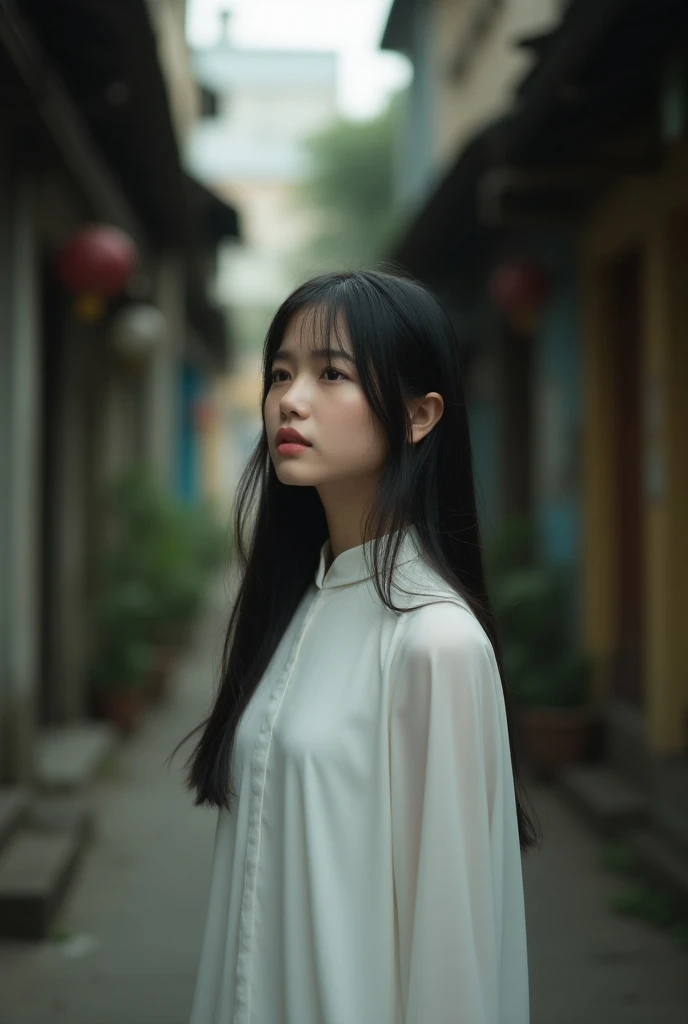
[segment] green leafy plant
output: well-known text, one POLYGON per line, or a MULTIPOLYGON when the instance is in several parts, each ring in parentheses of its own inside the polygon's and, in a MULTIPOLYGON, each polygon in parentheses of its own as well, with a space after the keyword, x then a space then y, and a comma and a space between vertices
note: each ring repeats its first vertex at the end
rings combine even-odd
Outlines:
POLYGON ((657 928, 665 930, 682 949, 688 952, 688 915, 685 907, 680 904, 665 890, 643 876, 641 866, 631 844, 622 838, 605 844, 602 850, 600 859, 602 867, 609 872, 618 876, 622 884, 610 900, 610 909, 616 914, 635 918, 657 928))
POLYGON ((688 918, 669 893, 645 880, 637 878, 625 885, 611 900, 611 909, 617 914, 636 918, 656 927, 667 931, 682 948, 688 951, 688 918))
POLYGON ((313 226, 313 232, 305 247, 292 258, 297 277, 308 272, 314 262, 323 269, 359 267, 382 258, 408 218, 408 211, 397 204, 394 183, 398 133, 405 116, 408 92, 397 94, 377 117, 367 121, 338 120, 304 141, 309 162, 306 177, 297 191, 297 205, 307 207, 313 226))
POLYGON ((135 686, 146 674, 152 663, 155 645, 175 643, 197 614, 211 573, 218 567, 228 548, 225 535, 208 505, 188 506, 159 486, 145 467, 135 467, 111 487, 106 496, 107 529, 99 563, 99 594, 94 611, 95 640, 92 673, 95 686, 135 686))
POLYGON ((102 593, 95 610, 96 641, 92 663, 92 680, 97 690, 121 690, 141 687, 151 663, 152 649, 146 638, 146 632, 152 617, 152 596, 144 585, 131 582, 120 582, 102 593))
POLYGON ((569 635, 571 582, 569 574, 562 568, 532 563, 533 529, 529 522, 519 519, 507 522, 487 553, 487 571, 493 608, 503 646, 505 672, 516 703, 525 707, 578 707, 586 702, 589 671, 588 659, 572 643, 569 635))

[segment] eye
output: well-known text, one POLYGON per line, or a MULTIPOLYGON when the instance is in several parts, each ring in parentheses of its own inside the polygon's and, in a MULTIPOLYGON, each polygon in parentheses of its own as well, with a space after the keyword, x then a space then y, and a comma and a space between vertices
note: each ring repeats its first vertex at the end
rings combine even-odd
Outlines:
POLYGON ((333 367, 327 367, 322 373, 332 373, 337 374, 340 378, 344 379, 348 379, 344 373, 340 371, 333 367))
MULTIPOLYGON (((284 378, 279 378, 278 374, 283 374, 288 377, 288 371, 281 369, 274 369, 271 373, 270 377, 273 384, 284 382, 284 378)), ((333 367, 327 367, 323 370, 323 374, 334 374, 338 377, 345 380, 349 378, 342 372, 333 367)), ((334 382, 336 381, 330 377, 330 382, 334 382)))

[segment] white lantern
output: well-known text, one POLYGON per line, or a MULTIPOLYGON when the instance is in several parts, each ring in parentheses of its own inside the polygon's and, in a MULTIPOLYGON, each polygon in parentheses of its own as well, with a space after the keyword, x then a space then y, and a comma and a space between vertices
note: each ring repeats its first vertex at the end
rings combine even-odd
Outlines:
POLYGON ((168 330, 167 320, 158 308, 148 303, 133 303, 125 306, 115 313, 108 329, 108 339, 119 355, 131 361, 138 362, 146 359, 156 347, 164 341, 168 330))

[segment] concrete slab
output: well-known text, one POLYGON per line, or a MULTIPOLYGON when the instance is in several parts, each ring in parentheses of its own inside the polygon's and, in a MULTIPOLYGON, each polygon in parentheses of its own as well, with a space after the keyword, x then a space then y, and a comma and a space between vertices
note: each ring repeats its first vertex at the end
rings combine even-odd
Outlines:
POLYGON ((688 913, 688 856, 685 848, 677 845, 668 837, 655 830, 639 830, 630 836, 630 843, 646 873, 660 884, 672 891, 675 899, 680 901, 688 913))
POLYGON ((610 836, 644 820, 648 813, 648 800, 642 792, 624 779, 606 764, 574 764, 565 768, 559 775, 558 784, 561 790, 588 819, 601 834, 610 836))
POLYGON ((29 794, 25 788, 17 786, 5 786, 0 788, 0 851, 15 829, 22 820, 29 805, 29 794))
POLYGON ((119 744, 119 733, 111 723, 102 721, 84 721, 65 725, 46 726, 37 739, 36 750, 35 779, 36 786, 44 790, 77 790, 86 788, 93 780, 105 759, 119 744))
POLYGON ((79 829, 72 829, 47 835, 21 828, 12 838, 0 855, 0 931, 3 935, 26 939, 44 939, 51 920, 68 888, 83 851, 84 839, 79 829))

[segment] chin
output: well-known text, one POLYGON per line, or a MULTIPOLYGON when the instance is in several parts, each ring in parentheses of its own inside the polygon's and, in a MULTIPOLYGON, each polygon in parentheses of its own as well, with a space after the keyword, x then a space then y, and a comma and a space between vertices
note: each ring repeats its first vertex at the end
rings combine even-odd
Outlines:
POLYGON ((301 486, 314 486, 314 482, 307 478, 308 474, 303 472, 303 470, 296 466, 284 465, 275 465, 275 472, 280 482, 286 485, 301 486))

